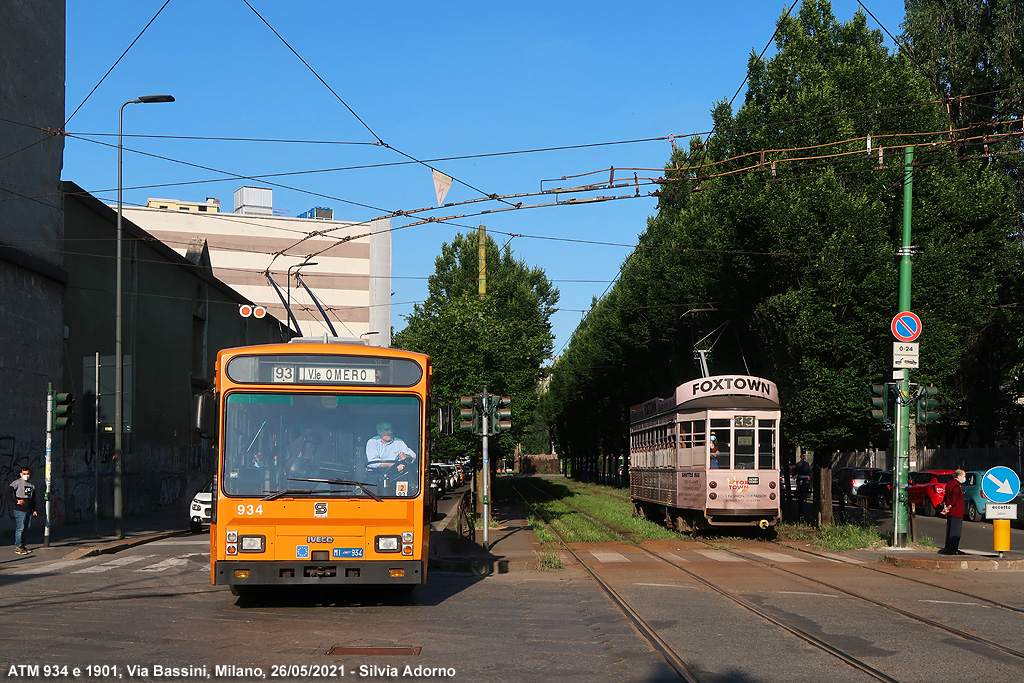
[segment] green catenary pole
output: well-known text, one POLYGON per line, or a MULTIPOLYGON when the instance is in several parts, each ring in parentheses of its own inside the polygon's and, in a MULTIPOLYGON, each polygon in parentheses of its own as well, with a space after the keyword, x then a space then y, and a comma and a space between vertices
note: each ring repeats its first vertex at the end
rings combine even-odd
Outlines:
MULTIPOLYGON (((908 526, 907 489, 909 477, 909 442, 910 430, 909 407, 909 369, 904 367, 894 379, 898 379, 898 390, 896 400, 897 427, 894 470, 893 508, 894 514, 893 547, 906 547, 908 526)), ((911 284, 912 280, 911 243, 912 189, 914 148, 909 146, 905 148, 903 198, 903 223, 899 291, 899 312, 911 311, 911 284)))

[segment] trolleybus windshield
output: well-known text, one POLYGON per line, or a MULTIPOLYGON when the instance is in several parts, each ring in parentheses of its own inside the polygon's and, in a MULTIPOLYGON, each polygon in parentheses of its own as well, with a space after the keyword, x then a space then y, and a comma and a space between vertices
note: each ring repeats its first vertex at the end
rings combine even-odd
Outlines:
POLYGON ((360 498, 391 498, 414 497, 420 493, 422 464, 420 421, 423 406, 415 396, 382 395, 236 392, 227 395, 224 408, 223 491, 229 497, 255 497, 296 495, 337 496, 360 498))

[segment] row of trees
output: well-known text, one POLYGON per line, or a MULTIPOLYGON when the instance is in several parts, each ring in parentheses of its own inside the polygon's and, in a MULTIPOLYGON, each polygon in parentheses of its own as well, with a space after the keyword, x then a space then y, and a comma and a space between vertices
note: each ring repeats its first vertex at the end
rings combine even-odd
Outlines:
POLYGON ((824 0, 805 0, 797 16, 779 20, 776 56, 766 60, 751 55, 746 99, 736 112, 724 101, 713 108, 715 131, 706 144, 695 139, 668 162, 658 208, 609 294, 595 303, 555 368, 547 401, 559 453, 570 457, 623 451, 628 408, 699 375, 692 356, 695 341, 726 324, 711 357, 711 374, 750 372, 777 381, 784 406, 784 434, 789 443, 812 449, 884 446, 890 437, 867 417, 870 384, 891 378, 889 321, 897 311, 898 248, 901 242, 905 144, 918 149, 913 174, 913 310, 922 317, 921 368, 912 378, 940 387, 944 418, 927 434, 930 441, 990 443, 1015 437, 1021 426, 1020 396, 1022 267, 1020 162, 1021 140, 1021 3, 996 0, 909 1, 903 49, 892 55, 860 12, 848 23, 838 23, 824 0))
MULTIPOLYGON (((552 352, 551 319, 559 294, 541 270, 529 267, 487 238, 487 296, 479 297, 478 236, 460 235, 442 248, 425 302, 415 308, 393 343, 434 357, 434 396, 447 406, 483 388, 513 397, 513 430, 498 437, 496 457, 522 442, 533 453, 548 449, 543 434, 549 430, 561 455, 584 459, 625 450, 628 408, 698 375, 693 346, 712 332, 711 372, 758 374, 777 381, 785 408, 783 430, 787 443, 811 449, 885 446, 890 436, 868 418, 869 385, 891 377, 889 323, 897 307, 898 255, 903 213, 904 145, 917 148, 913 173, 914 309, 924 321, 920 369, 912 379, 940 386, 944 419, 929 429, 929 441, 988 443, 1014 439, 1022 426, 1020 377, 1024 371, 1021 302, 1024 274, 1021 244, 1021 100, 1024 72, 1020 35, 1024 14, 1020 0, 909 0, 900 50, 893 55, 862 13, 840 24, 825 0, 805 0, 797 16, 779 19, 775 57, 750 56, 747 95, 736 111, 724 101, 713 107, 714 134, 675 153, 666 166, 658 207, 609 293, 593 305, 553 370, 542 367, 552 352), (550 371, 550 390, 538 398, 537 384, 550 371)), ((475 453, 478 439, 464 433, 438 443, 442 459, 475 453)))

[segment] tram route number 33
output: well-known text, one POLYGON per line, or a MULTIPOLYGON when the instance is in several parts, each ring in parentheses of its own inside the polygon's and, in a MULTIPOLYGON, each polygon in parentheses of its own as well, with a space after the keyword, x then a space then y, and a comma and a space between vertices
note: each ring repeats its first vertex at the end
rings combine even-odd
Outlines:
POLYGON ((244 516, 263 515, 263 510, 262 505, 237 505, 237 515, 244 516))

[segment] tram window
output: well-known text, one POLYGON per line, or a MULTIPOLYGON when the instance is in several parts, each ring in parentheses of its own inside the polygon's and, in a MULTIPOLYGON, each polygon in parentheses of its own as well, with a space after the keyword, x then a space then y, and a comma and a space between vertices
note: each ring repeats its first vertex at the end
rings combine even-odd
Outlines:
POLYGON ((759 420, 758 441, 758 469, 776 469, 775 462, 775 420, 759 420))
POLYGON ((691 423, 691 427, 690 431, 692 435, 694 446, 704 446, 706 442, 706 424, 705 420, 696 420, 691 423))
POLYGON ((755 456, 754 439, 755 430, 751 429, 735 429, 735 469, 754 469, 755 456))
POLYGON ((709 468, 714 469, 731 469, 731 442, 730 419, 711 419, 711 430, 709 434, 709 443, 711 435, 715 435, 715 441, 709 444, 709 468))

